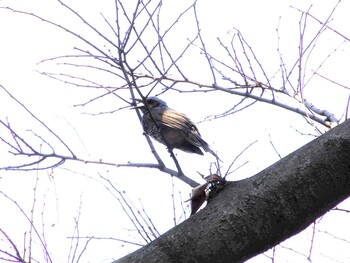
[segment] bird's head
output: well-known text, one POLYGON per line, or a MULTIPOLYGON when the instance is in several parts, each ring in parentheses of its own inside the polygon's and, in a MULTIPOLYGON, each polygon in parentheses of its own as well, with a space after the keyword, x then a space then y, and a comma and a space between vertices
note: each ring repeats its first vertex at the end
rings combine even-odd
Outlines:
POLYGON ((149 97, 144 100, 140 99, 134 99, 138 102, 143 104, 140 105, 135 107, 135 108, 139 108, 142 112, 143 113, 145 113, 147 110, 146 103, 148 107, 151 110, 155 108, 166 108, 168 107, 165 101, 162 100, 157 97, 149 97))

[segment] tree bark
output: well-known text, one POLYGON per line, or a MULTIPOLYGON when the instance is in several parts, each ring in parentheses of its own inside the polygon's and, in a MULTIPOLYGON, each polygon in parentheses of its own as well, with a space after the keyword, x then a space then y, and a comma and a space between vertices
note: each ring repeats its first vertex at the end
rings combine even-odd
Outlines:
POLYGON ((350 120, 347 121, 292 153, 256 175, 244 180, 227 183, 223 190, 203 209, 193 216, 164 234, 149 244, 130 254, 113 263, 136 262, 160 262, 164 263, 179 262, 242 262, 272 247, 303 230, 318 218, 350 195, 350 120))

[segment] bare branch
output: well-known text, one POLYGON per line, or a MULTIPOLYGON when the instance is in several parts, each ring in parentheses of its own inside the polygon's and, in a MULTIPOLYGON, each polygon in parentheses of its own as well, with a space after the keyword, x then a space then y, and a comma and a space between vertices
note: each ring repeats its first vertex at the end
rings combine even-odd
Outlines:
POLYGON ((73 239, 80 239, 97 240, 110 240, 120 242, 127 244, 138 246, 142 247, 144 244, 134 242, 122 239, 120 239, 113 237, 106 237, 88 236, 83 236, 77 237, 73 236, 69 236, 66 238, 73 239))
POLYGON ((26 219, 34 231, 36 236, 40 242, 40 246, 41 245, 44 252, 45 257, 47 257, 48 261, 52 263, 53 262, 51 258, 50 254, 48 251, 44 241, 43 240, 34 224, 18 203, 2 191, 0 191, 0 194, 4 196, 7 199, 13 204, 14 204, 21 213, 26 219))
POLYGON ((305 12, 298 8, 294 7, 291 7, 301 12, 310 17, 319 23, 324 27, 330 30, 343 38, 347 41, 350 42, 350 39, 343 34, 332 28, 333 27, 328 26, 328 21, 329 23, 330 17, 331 17, 338 6, 340 4, 341 0, 338 0, 337 4, 334 7, 329 16, 326 20, 326 22, 323 22, 311 14, 309 13, 311 12, 305 12))
POLYGON ((23 258, 22 257, 20 252, 15 244, 10 237, 6 234, 4 230, 0 228, 0 232, 4 235, 7 240, 11 245, 14 250, 15 254, 15 255, 12 254, 4 250, 0 249, 0 253, 2 253, 10 257, 11 258, 7 259, 0 257, 0 259, 4 259, 5 261, 12 262, 20 262, 26 263, 25 259, 23 258))
POLYGON ((53 131, 42 121, 37 117, 22 103, 18 100, 2 85, 0 85, 1 89, 2 89, 17 103, 32 117, 37 121, 43 126, 63 144, 70 153, 74 159, 75 155, 65 142, 53 131))
POLYGON ((233 172, 230 172, 231 168, 239 157, 247 150, 253 145, 258 142, 256 141, 255 141, 251 143, 240 152, 233 160, 229 166, 223 178, 224 179, 230 174, 233 172))

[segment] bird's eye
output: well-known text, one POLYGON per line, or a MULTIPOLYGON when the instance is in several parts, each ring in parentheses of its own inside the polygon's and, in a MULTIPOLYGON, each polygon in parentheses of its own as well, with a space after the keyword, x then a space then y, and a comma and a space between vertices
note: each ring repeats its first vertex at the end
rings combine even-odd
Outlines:
POLYGON ((149 99, 148 101, 147 99, 147 103, 152 106, 157 106, 159 104, 157 100, 153 99, 149 99))
POLYGON ((160 107, 158 106, 163 106, 163 104, 166 105, 164 102, 157 98, 148 98, 147 101, 148 106, 152 107, 153 108, 160 107))

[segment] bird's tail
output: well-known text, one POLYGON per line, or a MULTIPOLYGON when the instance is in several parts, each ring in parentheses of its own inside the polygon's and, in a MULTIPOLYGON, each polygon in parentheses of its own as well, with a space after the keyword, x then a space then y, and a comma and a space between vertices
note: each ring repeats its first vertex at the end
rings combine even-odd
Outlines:
POLYGON ((202 138, 202 141, 203 149, 207 152, 211 153, 216 159, 222 162, 222 161, 219 157, 209 146, 207 142, 205 142, 202 138))

